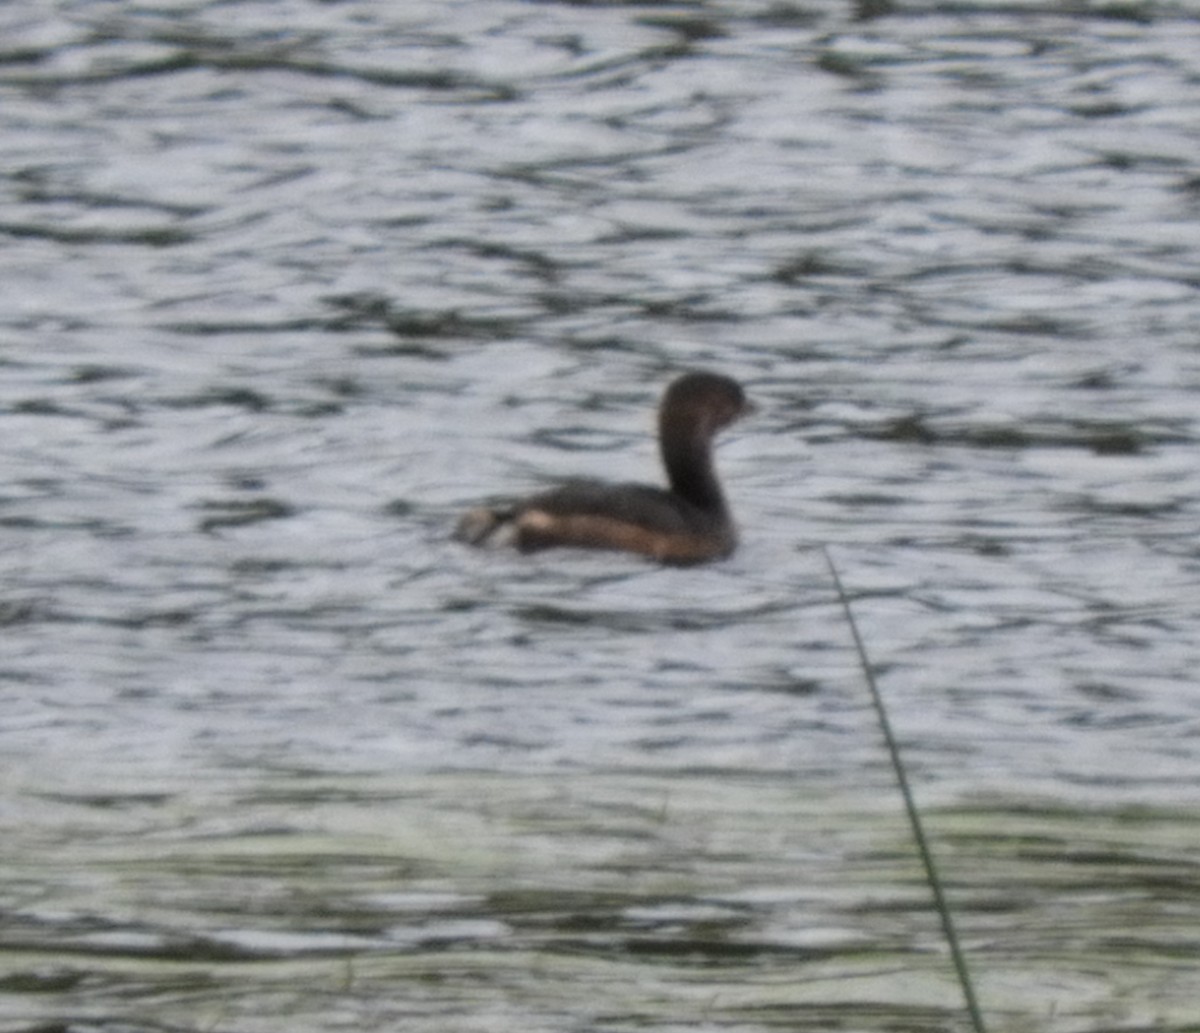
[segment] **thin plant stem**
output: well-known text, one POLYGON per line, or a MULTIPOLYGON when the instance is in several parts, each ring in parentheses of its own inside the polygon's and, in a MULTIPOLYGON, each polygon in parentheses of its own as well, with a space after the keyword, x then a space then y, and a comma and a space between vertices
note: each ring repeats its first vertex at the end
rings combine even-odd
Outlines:
POLYGON ((928 880, 969 1014, 976 1033, 987 1033, 974 991, 967 963, 959 942, 952 915, 944 891, 938 869, 928 842, 884 703, 846 593, 829 549, 822 548, 851 631, 854 643, 886 744, 900 791, 904 801, 912 831, 928 880))

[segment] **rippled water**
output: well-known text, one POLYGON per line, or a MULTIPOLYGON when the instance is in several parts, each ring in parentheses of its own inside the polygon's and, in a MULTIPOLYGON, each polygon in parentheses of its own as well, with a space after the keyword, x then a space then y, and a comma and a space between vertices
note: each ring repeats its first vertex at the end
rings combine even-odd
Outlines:
POLYGON ((0 1018, 6 1030, 112 1027, 508 1029, 958 1028, 960 1011, 822 546, 837 562, 958 898, 986 1009, 999 1029, 1191 1028, 1197 1020, 1195 790, 1200 773, 1200 472, 1195 461, 1200 390, 1200 18, 1186 5, 439 2, 22 4, 0 8, 0 750, 4 760, 4 837, 14 874, 0 917, 0 1018), (614 555, 479 555, 446 539, 461 508, 572 474, 657 478, 650 413, 666 380, 692 365, 736 375, 762 407, 719 453, 745 543, 728 563, 671 571, 614 555))

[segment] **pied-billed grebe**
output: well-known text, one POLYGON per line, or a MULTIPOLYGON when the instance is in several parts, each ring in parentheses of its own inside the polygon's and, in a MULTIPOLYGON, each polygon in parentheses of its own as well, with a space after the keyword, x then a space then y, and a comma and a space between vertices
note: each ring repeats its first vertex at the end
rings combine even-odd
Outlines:
POLYGON ((731 378, 707 372, 690 372, 672 382, 663 396, 658 415, 660 449, 670 488, 666 490, 646 485, 578 480, 503 508, 471 510, 460 520, 455 537, 474 544, 503 540, 526 552, 557 546, 626 550, 664 563, 682 565, 707 561, 729 555, 737 545, 736 531, 713 467, 712 444, 715 434, 751 410, 741 386, 731 378))

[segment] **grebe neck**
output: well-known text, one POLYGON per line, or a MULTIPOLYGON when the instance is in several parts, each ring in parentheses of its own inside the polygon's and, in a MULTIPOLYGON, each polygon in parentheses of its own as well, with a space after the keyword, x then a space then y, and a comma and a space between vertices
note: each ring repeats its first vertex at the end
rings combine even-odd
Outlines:
POLYGON ((727 510, 724 496, 715 472, 712 453, 712 436, 707 427, 700 425, 683 426, 667 425, 665 421, 660 428, 660 443, 662 458, 672 492, 697 508, 713 514, 725 514, 727 510))

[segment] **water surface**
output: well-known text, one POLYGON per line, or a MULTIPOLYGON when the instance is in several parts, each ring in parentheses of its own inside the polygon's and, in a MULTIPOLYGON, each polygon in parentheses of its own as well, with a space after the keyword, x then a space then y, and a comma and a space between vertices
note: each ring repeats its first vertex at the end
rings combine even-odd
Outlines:
POLYGON ((33 4, 0 13, 0 736, 5 854, 0 1020, 6 1030, 176 1027, 206 1029, 962 1029, 966 1022, 822 548, 829 548, 848 589, 949 884, 993 1029, 1186 1029, 1196 1025, 1196 786, 1200 771, 1197 408, 1200 21, 1184 5, 596 3, 444 3, 33 4), (460 509, 574 474, 657 478, 651 411, 669 377, 696 365, 738 376, 762 410, 725 440, 719 459, 744 535, 735 558, 700 570, 662 570, 627 557, 479 555, 446 538, 460 509))

